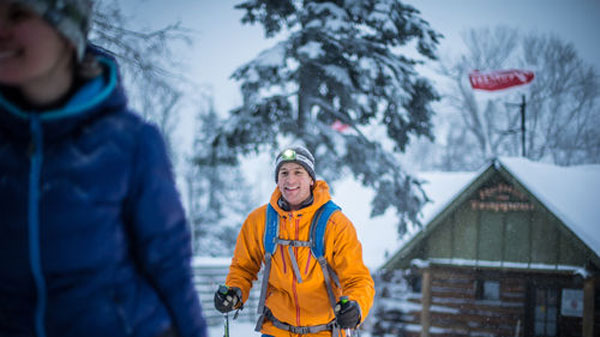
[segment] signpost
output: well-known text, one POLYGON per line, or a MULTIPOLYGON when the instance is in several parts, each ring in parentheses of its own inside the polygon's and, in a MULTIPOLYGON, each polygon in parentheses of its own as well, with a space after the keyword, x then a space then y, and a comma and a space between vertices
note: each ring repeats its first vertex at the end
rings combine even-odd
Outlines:
MULTIPOLYGON (((532 71, 514 69, 509 70, 499 70, 487 72, 474 71, 469 74, 469 80, 473 89, 488 91, 496 91, 505 89, 530 83, 534 79, 535 75, 532 71)), ((521 113, 522 155, 524 158, 526 154, 525 145, 525 119, 526 101, 524 93, 522 96, 522 102, 519 104, 521 113)))

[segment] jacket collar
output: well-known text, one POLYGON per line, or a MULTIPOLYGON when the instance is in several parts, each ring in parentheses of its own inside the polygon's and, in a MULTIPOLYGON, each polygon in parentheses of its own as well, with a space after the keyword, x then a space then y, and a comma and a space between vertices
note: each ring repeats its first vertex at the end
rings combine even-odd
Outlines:
MULTIPOLYGON (((285 211, 289 211, 292 209, 291 208, 288 202, 281 196, 278 200, 277 202, 281 209, 285 211)), ((310 206, 313 202, 314 198, 311 190, 311 195, 305 200, 304 200, 300 206, 300 209, 310 206)))

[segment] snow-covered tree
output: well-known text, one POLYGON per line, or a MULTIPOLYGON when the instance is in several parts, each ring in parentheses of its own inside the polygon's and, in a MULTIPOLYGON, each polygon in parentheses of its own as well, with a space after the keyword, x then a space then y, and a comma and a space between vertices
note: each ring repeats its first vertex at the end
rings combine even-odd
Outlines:
POLYGON ((186 177, 188 189, 189 219, 193 236, 193 250, 196 255, 205 256, 232 256, 238 232, 245 217, 254 205, 248 186, 237 166, 232 166, 229 158, 224 158, 208 145, 215 139, 216 129, 221 122, 211 103, 208 111, 199 113, 197 120, 198 124, 196 135, 193 146, 193 155, 190 161, 186 177))
POLYGON ((177 109, 184 90, 181 84, 185 83, 175 70, 179 67, 174 56, 174 47, 176 42, 190 43, 189 31, 176 22, 157 29, 148 29, 134 26, 122 7, 122 3, 116 0, 100 0, 95 3, 90 38, 93 43, 110 51, 119 61, 127 92, 133 108, 141 114, 144 118, 153 122, 158 126, 165 139, 169 154, 172 160, 176 160, 172 137, 177 119, 177 109))
POLYGON ((479 166, 490 157, 502 155, 521 155, 520 110, 518 106, 524 93, 526 97, 526 157, 535 160, 547 160, 560 165, 568 165, 600 162, 600 134, 597 127, 600 122, 600 81, 598 70, 587 64, 579 57, 573 45, 554 36, 535 33, 523 34, 512 28, 500 26, 493 28, 471 29, 463 35, 467 50, 457 61, 443 61, 441 73, 452 82, 450 89, 444 91, 444 102, 453 109, 442 116, 446 121, 446 125, 454 124, 446 131, 444 161, 444 168, 455 169, 471 169, 479 166), (535 78, 531 84, 517 91, 510 91, 495 95, 479 94, 472 89, 468 81, 468 73, 474 70, 486 71, 516 68, 535 71, 535 78))
POLYGON ((438 96, 428 80, 419 76, 415 70, 415 65, 435 58, 435 49, 441 36, 430 28, 427 22, 420 18, 418 10, 397 0, 383 0, 329 1, 255 0, 241 3, 235 7, 246 12, 241 22, 263 24, 267 37, 274 37, 280 32, 285 32, 286 38, 236 70, 232 77, 241 82, 244 105, 233 110, 227 126, 221 130, 215 146, 224 145, 223 150, 230 149, 234 154, 268 150, 274 155, 284 145, 301 142, 315 154, 318 174, 330 182, 341 175, 350 172, 365 185, 376 190, 376 196, 371 202, 373 216, 383 214, 390 206, 397 210, 400 233, 404 232, 408 221, 416 222, 416 216, 425 197, 416 180, 406 174, 397 159, 397 154, 405 150, 411 135, 431 137, 431 104, 438 96))

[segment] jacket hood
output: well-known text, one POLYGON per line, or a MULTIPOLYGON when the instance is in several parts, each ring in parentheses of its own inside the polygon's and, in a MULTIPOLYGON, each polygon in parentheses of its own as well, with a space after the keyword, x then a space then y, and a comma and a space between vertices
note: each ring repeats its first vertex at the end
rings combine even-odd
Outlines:
POLYGON ((44 129, 44 139, 48 140, 55 139, 68 134, 87 120, 99 116, 105 111, 124 110, 127 103, 125 95, 122 88, 117 64, 114 58, 106 52, 94 46, 90 45, 87 50, 95 54, 104 71, 102 75, 83 84, 73 96, 60 108, 40 112, 24 110, 10 101, 0 91, 0 129, 16 140, 27 141, 31 139, 30 132, 30 123, 33 118, 38 117, 44 129))
MULTIPOLYGON (((317 180, 315 183, 312 191, 313 195, 313 203, 309 206, 303 208, 294 212, 300 214, 309 213, 313 213, 317 211, 320 207, 331 199, 331 197, 328 184, 322 180, 317 180)), ((278 187, 276 186, 274 191, 271 196, 270 203, 273 208, 281 215, 285 215, 290 212, 287 212, 280 207, 277 202, 282 195, 278 187)))

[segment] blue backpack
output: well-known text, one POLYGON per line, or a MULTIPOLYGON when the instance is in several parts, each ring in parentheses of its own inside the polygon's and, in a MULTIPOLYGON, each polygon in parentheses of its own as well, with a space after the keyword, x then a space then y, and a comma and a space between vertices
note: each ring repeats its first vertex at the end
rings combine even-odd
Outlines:
POLYGON ((277 327, 284 330, 299 334, 314 333, 327 330, 333 330, 334 333, 336 328, 333 323, 312 326, 298 327, 294 326, 278 321, 272 314, 269 309, 264 306, 270 273, 272 255, 275 253, 277 245, 287 246, 292 263, 292 267, 298 283, 302 282, 301 275, 292 247, 310 247, 312 255, 319 263, 323 272, 328 295, 332 309, 336 306, 336 300, 331 283, 331 279, 340 287, 339 280, 336 274, 327 262, 324 256, 324 236, 329 218, 335 212, 342 209, 330 200, 317 210, 312 220, 310 230, 310 241, 284 240, 279 238, 279 215, 269 203, 267 206, 265 228, 263 243, 265 251, 265 257, 263 277, 257 312, 260 315, 255 330, 259 332, 266 317, 277 327))

